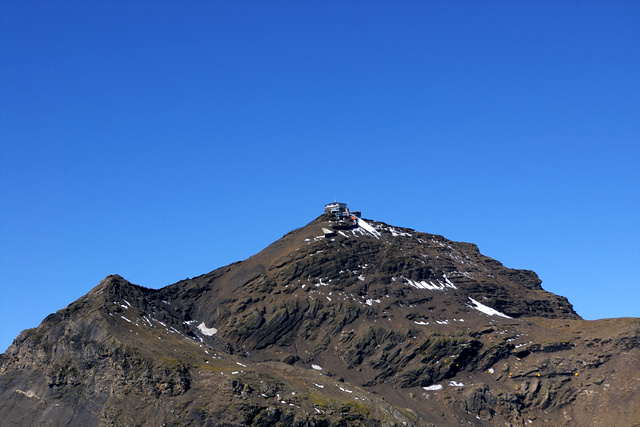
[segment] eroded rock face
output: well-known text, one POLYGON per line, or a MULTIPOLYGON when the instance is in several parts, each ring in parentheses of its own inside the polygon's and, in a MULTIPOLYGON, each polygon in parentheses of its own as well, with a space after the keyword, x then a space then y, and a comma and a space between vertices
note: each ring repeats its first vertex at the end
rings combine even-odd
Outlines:
POLYGON ((109 276, 80 300, 46 318, 38 328, 24 331, 0 358, 0 417, 5 425, 60 425, 347 426, 530 425, 534 426, 633 425, 640 423, 638 396, 640 319, 612 319, 593 322, 582 321, 565 298, 545 292, 538 277, 531 271, 510 269, 480 253, 475 245, 366 220, 354 227, 343 227, 327 235, 328 217, 323 216, 292 232, 249 259, 156 291, 134 285, 119 276, 109 276))

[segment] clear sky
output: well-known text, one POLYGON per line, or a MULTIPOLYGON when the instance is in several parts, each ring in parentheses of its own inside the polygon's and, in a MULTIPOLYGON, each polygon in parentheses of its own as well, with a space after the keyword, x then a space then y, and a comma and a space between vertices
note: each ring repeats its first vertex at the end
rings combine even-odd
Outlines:
POLYGON ((329 201, 344 201, 367 218, 477 244, 482 252, 510 267, 536 270, 547 290, 566 296, 585 319, 640 315, 640 2, 636 1, 154 1, 0 1, 0 352, 24 329, 37 326, 43 318, 84 295, 108 274, 119 274, 136 284, 157 288, 245 259, 286 233, 313 220, 329 201))

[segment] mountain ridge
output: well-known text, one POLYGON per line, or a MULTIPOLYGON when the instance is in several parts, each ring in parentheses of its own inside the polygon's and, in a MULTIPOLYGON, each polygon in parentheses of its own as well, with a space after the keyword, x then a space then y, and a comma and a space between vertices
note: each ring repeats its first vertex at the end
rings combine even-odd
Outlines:
POLYGON ((47 425, 49 418, 59 425, 270 425, 417 425, 585 425, 586 420, 602 426, 614 419, 621 425, 638 425, 640 410, 633 403, 640 387, 632 375, 621 376, 618 372, 638 373, 640 318, 582 321, 566 299, 546 292, 533 271, 509 269, 480 253, 476 245, 360 218, 341 225, 327 212, 301 228, 295 229, 249 258, 157 290, 134 285, 117 275, 110 275, 77 301, 47 317, 38 328, 22 332, 0 359, 0 415, 10 425, 26 425, 17 420, 29 420, 32 425, 47 425), (625 391, 623 399, 608 392, 613 387, 625 391), (593 401, 600 402, 599 413, 592 413, 593 401), (26 410, 36 400, 43 409, 26 410))

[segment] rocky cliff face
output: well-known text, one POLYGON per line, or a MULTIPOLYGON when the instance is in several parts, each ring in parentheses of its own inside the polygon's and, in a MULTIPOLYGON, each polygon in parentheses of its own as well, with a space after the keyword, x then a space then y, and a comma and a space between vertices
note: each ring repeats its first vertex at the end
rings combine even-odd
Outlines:
POLYGON ((499 426, 635 426, 640 425, 640 319, 581 320, 566 299, 544 291, 537 276, 532 271, 512 270, 481 254, 475 245, 363 219, 351 227, 331 228, 330 217, 323 215, 302 228, 295 230, 251 258, 156 291, 134 285, 119 276, 109 276, 83 298, 45 319, 38 328, 24 331, 0 358, 0 418, 6 426, 47 425, 155 426, 160 425, 241 426, 450 426, 454 425, 499 426))

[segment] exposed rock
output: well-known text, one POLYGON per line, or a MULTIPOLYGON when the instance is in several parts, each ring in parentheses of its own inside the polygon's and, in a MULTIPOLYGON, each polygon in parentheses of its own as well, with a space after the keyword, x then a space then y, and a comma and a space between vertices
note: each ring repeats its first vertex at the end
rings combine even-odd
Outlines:
POLYGON ((154 426, 161 425, 241 426, 373 426, 516 425, 520 426, 595 425, 637 426, 640 422, 639 393, 640 319, 613 319, 590 322, 580 319, 566 299, 544 291, 535 272, 511 269, 481 254, 474 244, 449 241, 443 237, 360 219, 326 234, 331 218, 324 215, 302 228, 293 231, 251 258, 158 290, 135 286, 119 276, 109 276, 78 301, 47 317, 38 328, 24 331, 0 358, 0 418, 5 426, 38 425, 154 426))

